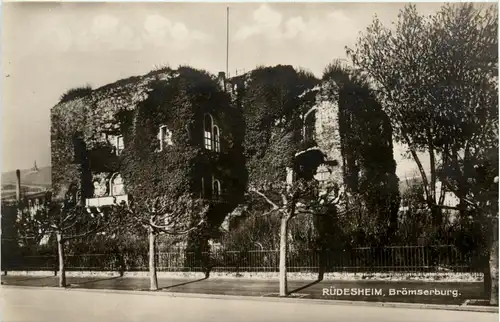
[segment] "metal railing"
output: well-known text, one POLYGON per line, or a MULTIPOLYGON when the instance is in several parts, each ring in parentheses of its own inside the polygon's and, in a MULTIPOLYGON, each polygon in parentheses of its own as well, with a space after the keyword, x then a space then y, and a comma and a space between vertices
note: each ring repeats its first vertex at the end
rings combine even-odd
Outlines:
MULTIPOLYGON (((443 246, 393 246, 377 248, 367 247, 362 247, 345 250, 292 250, 288 252, 287 268, 289 272, 318 272, 322 266, 324 272, 379 273, 436 273, 478 273, 482 271, 479 257, 471 254, 464 254, 453 246, 445 245, 443 246)), ((219 249, 209 252, 196 253, 187 251, 183 249, 176 249, 169 252, 157 252, 157 271, 174 272, 200 272, 208 270, 215 272, 277 272, 279 264, 279 250, 259 250, 237 251, 219 249)), ((65 263, 68 270, 115 271, 146 271, 148 266, 148 253, 144 252, 140 254, 123 252, 118 252, 106 254, 68 254, 65 258, 65 263)), ((18 256, 2 256, 2 270, 57 270, 58 262, 56 254, 52 256, 42 255, 18 256)))

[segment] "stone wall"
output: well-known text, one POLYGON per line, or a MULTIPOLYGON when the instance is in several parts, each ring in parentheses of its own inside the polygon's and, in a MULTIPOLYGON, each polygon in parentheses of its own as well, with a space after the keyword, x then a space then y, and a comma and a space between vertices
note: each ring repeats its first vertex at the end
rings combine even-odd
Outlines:
POLYGON ((338 104, 335 102, 331 102, 324 99, 318 95, 318 101, 316 113, 316 122, 315 126, 316 134, 316 142, 318 146, 325 155, 328 162, 335 162, 337 165, 321 166, 318 172, 323 170, 328 170, 329 173, 327 178, 322 178, 323 180, 336 182, 340 184, 342 183, 342 160, 338 122, 338 104))
POLYGON ((82 187, 81 178, 82 166, 75 161, 75 143, 72 136, 80 131, 86 149, 90 150, 98 146, 107 145, 116 146, 116 135, 120 134, 120 127, 119 112, 133 112, 140 103, 146 99, 154 81, 168 80, 179 75, 178 72, 167 69, 158 71, 154 71, 142 76, 137 76, 123 79, 111 84, 106 85, 91 91, 89 95, 62 102, 54 106, 51 111, 51 135, 51 150, 53 169, 53 189, 56 195, 60 197, 72 182, 82 187))

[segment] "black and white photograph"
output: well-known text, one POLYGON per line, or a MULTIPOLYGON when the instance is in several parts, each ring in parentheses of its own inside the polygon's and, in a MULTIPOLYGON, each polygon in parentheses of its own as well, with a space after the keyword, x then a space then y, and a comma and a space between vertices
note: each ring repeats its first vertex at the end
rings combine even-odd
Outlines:
POLYGON ((320 321, 331 322, 490 322, 499 320, 499 181, 498 2, 95 2, 5 1, 0 4, 1 16, 1 253, 0 322, 151 322, 158 321, 187 322, 320 321))

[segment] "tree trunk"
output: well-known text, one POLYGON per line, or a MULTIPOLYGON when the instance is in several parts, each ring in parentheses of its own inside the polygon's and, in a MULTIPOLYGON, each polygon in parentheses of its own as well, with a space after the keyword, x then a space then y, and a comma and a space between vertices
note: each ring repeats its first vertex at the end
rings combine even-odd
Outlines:
POLYGON ((288 226, 289 216, 283 215, 281 219, 280 232, 280 249, 279 272, 279 296, 288 296, 287 283, 287 268, 286 264, 287 260, 287 253, 288 247, 287 243, 288 239, 288 226))
POLYGON ((431 206, 430 205, 431 213, 434 229, 436 229, 435 239, 436 238, 437 239, 436 243, 440 243, 444 241, 442 240, 443 236, 443 213, 442 209, 433 204, 431 206))
POLYGON ((156 267, 156 235, 152 227, 150 227, 149 230, 149 268, 150 286, 150 290, 154 291, 158 290, 158 285, 156 267))
POLYGON ((486 254, 485 254, 481 260, 483 271, 484 276, 483 277, 483 283, 484 295, 486 298, 490 298, 491 294, 491 284, 492 280, 489 260, 490 258, 490 249, 488 249, 486 254))
POLYGON ((498 224, 497 211, 495 211, 493 215, 493 219, 489 225, 491 230, 489 234, 488 253, 488 266, 487 264, 489 274, 484 276, 485 280, 485 289, 488 293, 490 304, 493 305, 498 306, 499 302, 499 292, 498 294, 499 286, 499 251, 498 228, 498 224), (486 280, 488 276, 488 282, 487 284, 486 280))
POLYGON ((62 237, 62 233, 58 232, 59 233, 56 233, 57 238, 58 250, 58 255, 59 269, 58 273, 59 277, 59 287, 66 287, 66 277, 65 273, 64 256, 64 240, 62 237))
MULTIPOLYGON (((489 275, 490 281, 489 286, 490 290, 489 294, 490 304, 497 306, 499 303, 499 256, 499 248, 498 250, 499 244, 497 239, 490 245, 489 256, 489 275)), ((486 275, 485 278, 486 280, 486 275)))
POLYGON ((318 264, 319 264, 318 271, 318 281, 322 281, 324 279, 324 275, 326 268, 326 250, 324 246, 321 246, 318 256, 319 261, 318 264))

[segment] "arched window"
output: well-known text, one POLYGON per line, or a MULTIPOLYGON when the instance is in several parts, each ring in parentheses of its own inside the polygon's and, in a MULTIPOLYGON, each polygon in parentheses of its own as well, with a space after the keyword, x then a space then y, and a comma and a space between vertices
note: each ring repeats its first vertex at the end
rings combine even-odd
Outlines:
POLYGON ((215 180, 214 178, 213 183, 213 196, 214 198, 218 198, 220 197, 222 192, 221 191, 221 184, 219 180, 215 180))
POLYGON ((76 203, 78 202, 79 188, 75 183, 72 183, 68 188, 68 190, 65 195, 65 201, 69 203, 76 203))
POLYGON ((217 197, 220 191, 220 182, 216 185, 213 178, 209 175, 206 175, 201 178, 201 198, 204 198, 209 199, 217 197), (216 188, 217 185, 217 190, 216 188))
POLYGON ((214 148, 216 152, 220 152, 220 137, 219 128, 216 126, 214 126, 213 129, 214 147, 214 148))
POLYGON ((111 196, 114 196, 125 195, 124 183, 122 178, 120 174, 116 173, 111 177, 110 184, 110 192, 111 196))
POLYGON ((124 149, 124 143, 123 136, 120 135, 116 137, 116 151, 117 155, 121 155, 121 154, 124 149))
POLYGON ((159 130, 158 137, 160 145, 159 150, 159 151, 163 151, 167 146, 172 145, 173 145, 172 137, 172 133, 165 125, 161 125, 159 130))
POLYGON ((211 150, 212 150, 213 146, 212 142, 213 134, 212 136, 213 124, 213 119, 211 115, 209 114, 205 114, 204 121, 204 145, 206 149, 211 150))
POLYGON ((317 110, 313 109, 306 113, 304 120, 303 137, 303 141, 308 142, 314 140, 315 140, 315 133, 316 115, 316 111, 317 110))
POLYGON ((220 131, 219 127, 215 123, 213 117, 207 113, 204 117, 204 147, 208 150, 212 150, 216 152, 220 152, 221 148, 220 143, 220 131))
POLYGON ((102 178, 97 178, 93 180, 94 193, 94 197, 102 197, 106 195, 107 193, 107 183, 106 181, 101 179, 102 178))

